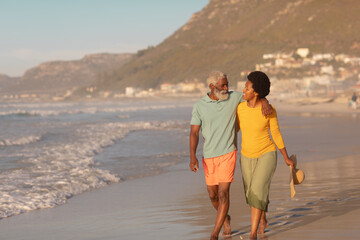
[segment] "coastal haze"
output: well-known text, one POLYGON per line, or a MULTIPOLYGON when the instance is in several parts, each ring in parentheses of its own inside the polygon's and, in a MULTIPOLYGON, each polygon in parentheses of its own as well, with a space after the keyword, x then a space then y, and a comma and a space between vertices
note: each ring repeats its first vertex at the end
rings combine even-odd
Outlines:
MULTIPOLYGON (((213 226, 216 212, 212 209, 207 194, 202 166, 197 174, 190 172, 188 142, 189 126, 193 104, 209 90, 204 81, 211 70, 221 70, 228 74, 231 90, 241 91, 249 71, 262 70, 270 76, 271 92, 268 98, 277 111, 281 131, 289 154, 297 154, 299 168, 305 172, 305 182, 296 186, 296 198, 290 199, 289 170, 280 157, 271 188, 268 218, 270 223, 263 239, 355 239, 360 237, 356 221, 360 215, 359 169, 358 159, 360 155, 360 109, 349 105, 352 94, 360 94, 360 51, 358 14, 360 6, 355 0, 338 1, 306 0, 222 0, 173 2, 172 4, 159 0, 152 2, 136 0, 133 5, 116 2, 78 1, 67 14, 76 27, 79 12, 93 31, 84 28, 83 36, 96 38, 98 52, 82 50, 68 58, 51 57, 27 68, 17 77, 1 65, 0 86, 0 239, 19 239, 208 239, 213 226), (117 26, 123 37, 117 38, 119 42, 132 33, 135 37, 124 49, 113 43, 118 35, 108 35, 98 29, 106 29, 113 33, 117 26), (132 29, 139 25, 133 14, 147 23, 141 36, 132 29), (115 16, 123 14, 134 21, 125 28, 115 16), (167 20, 161 38, 158 29, 167 20), (96 31, 110 39, 95 35, 96 31)), ((248 239, 250 231, 250 214, 244 198, 240 167, 237 161, 235 178, 231 191, 232 236, 225 239, 248 239)), ((63 51, 68 37, 54 34, 58 38, 63 38, 64 44, 56 46, 63 51)), ((0 1, 0 10, 11 6, 9 1, 0 1)), ((60 12, 67 8, 69 3, 65 1, 57 7, 60 12)), ((82 42, 84 50, 90 46, 91 40, 82 42)), ((196 153, 201 160, 202 140, 196 153)), ((56 6, 44 4, 42 8, 50 7, 48 15, 56 6)), ((35 0, 28 8, 41 7, 35 0)), ((48 43, 43 43, 45 51, 56 52, 48 49, 48 43)), ((71 35, 80 40, 81 31, 75 31, 80 35, 71 35)), ((11 41, 4 39, 9 48, 11 41)))

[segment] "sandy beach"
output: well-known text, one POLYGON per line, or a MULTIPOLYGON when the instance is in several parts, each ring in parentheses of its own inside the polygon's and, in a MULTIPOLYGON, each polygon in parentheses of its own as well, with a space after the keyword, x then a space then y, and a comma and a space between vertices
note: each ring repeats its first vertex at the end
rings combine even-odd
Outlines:
MULTIPOLYGON (((343 105, 326 103, 311 105, 297 105, 274 102, 279 115, 288 114, 295 117, 292 121, 281 123, 288 149, 298 155, 300 168, 305 172, 306 176, 304 183, 296 187, 297 194, 294 199, 290 199, 289 169, 278 156, 278 166, 271 186, 268 219, 270 224, 265 235, 258 239, 356 239, 360 237, 357 222, 360 216, 360 167, 358 163, 360 156, 360 128, 353 129, 360 124, 360 116, 358 112, 351 112, 343 105), (320 136, 314 129, 321 131, 331 130, 328 136, 320 136), (296 122, 297 116, 301 116, 310 122, 302 121, 302 125, 296 122), (309 144, 312 138, 318 145, 311 147, 314 143, 309 144), (324 130, 319 127, 324 122, 324 130)), ((196 175, 188 170, 188 159, 167 169, 165 173, 155 176, 126 181, 79 195, 69 199, 67 204, 50 209, 39 210, 0 220, 0 239, 18 240, 23 239, 119 239, 125 240, 140 239, 208 239, 217 213, 212 207, 208 198, 202 168, 196 175)), ((244 199, 239 161, 237 162, 235 180, 231 187, 231 200, 230 213, 232 217, 232 236, 225 239, 248 239, 250 227, 250 211, 244 199)))

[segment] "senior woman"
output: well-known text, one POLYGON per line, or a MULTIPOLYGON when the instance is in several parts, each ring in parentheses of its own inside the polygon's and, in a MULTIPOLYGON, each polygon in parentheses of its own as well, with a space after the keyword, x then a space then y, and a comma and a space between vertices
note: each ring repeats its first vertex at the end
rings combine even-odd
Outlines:
POLYGON ((276 111, 274 107, 271 115, 263 116, 261 110, 261 99, 266 97, 270 91, 270 81, 268 77, 265 73, 258 71, 249 73, 243 92, 243 99, 246 101, 239 104, 237 110, 238 121, 242 136, 242 144, 240 161, 244 187, 246 200, 251 208, 251 232, 250 239, 257 239, 257 233, 263 234, 265 229, 268 224, 266 217, 266 212, 268 211, 270 182, 275 171, 277 163, 277 158, 276 145, 285 159, 286 165, 294 165, 293 161, 289 158, 279 129, 276 111), (270 138, 269 129, 272 137, 274 143, 270 138))

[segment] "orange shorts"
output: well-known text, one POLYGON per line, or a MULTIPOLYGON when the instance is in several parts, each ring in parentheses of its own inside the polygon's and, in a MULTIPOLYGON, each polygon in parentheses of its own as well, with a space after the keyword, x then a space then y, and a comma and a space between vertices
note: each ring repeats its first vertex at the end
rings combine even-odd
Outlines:
POLYGON ((219 182, 233 182, 233 179, 235 168, 237 156, 237 150, 218 157, 203 159, 202 164, 203 162, 203 168, 204 168, 206 184, 209 185, 219 185, 219 182))

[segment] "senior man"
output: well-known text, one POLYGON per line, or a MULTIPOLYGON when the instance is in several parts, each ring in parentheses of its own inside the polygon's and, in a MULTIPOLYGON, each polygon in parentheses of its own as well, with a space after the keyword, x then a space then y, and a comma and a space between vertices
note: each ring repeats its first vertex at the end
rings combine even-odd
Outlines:
MULTIPOLYGON (((195 153, 198 145, 200 128, 204 139, 203 156, 202 162, 205 174, 205 179, 210 199, 213 206, 217 211, 217 215, 215 225, 210 240, 217 240, 221 229, 223 226, 223 235, 231 235, 230 216, 228 215, 229 205, 229 193, 230 185, 233 180, 237 156, 237 137, 236 110, 238 105, 242 100, 242 92, 228 91, 228 80, 226 74, 219 71, 215 71, 210 73, 207 79, 207 83, 211 91, 194 104, 192 113, 190 139, 190 170, 196 172, 199 168, 199 163, 195 153)), ((272 109, 266 98, 262 103, 263 114, 266 115, 270 114, 272 109)))

